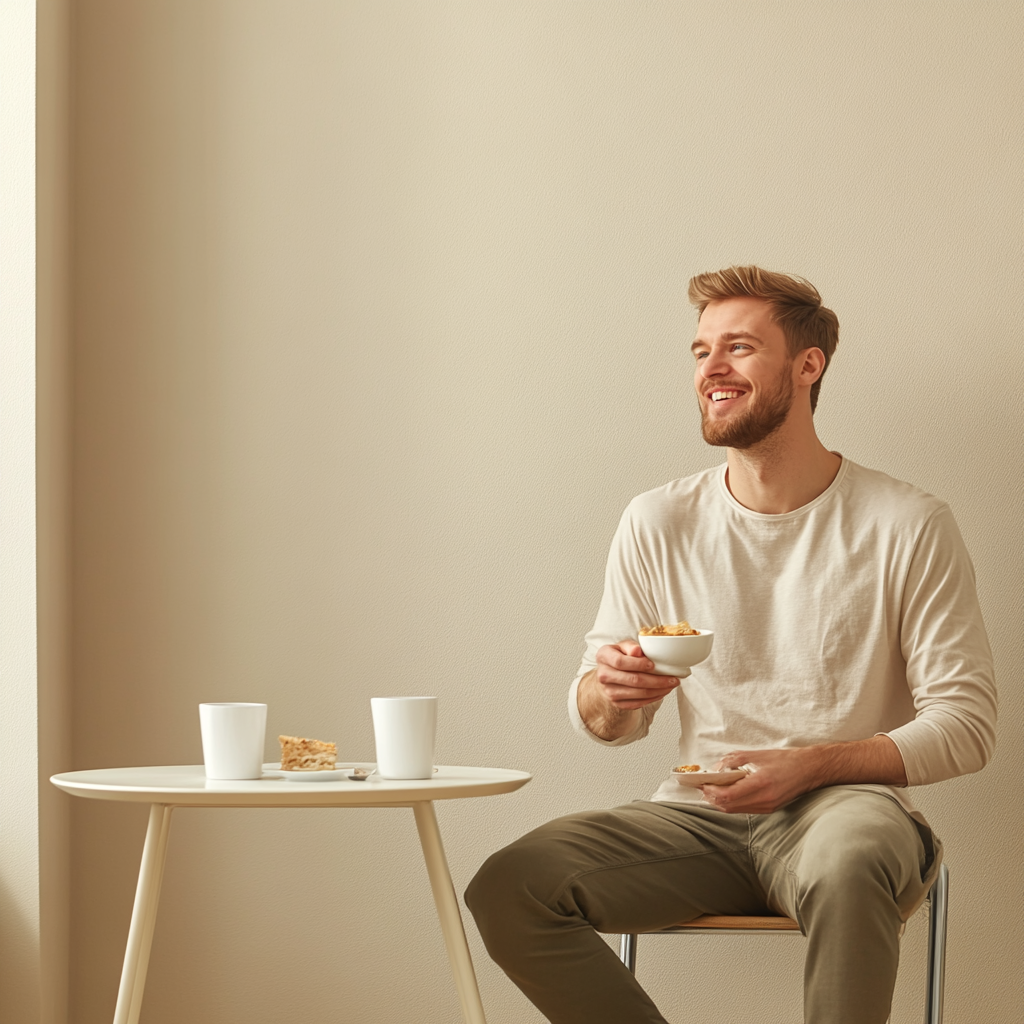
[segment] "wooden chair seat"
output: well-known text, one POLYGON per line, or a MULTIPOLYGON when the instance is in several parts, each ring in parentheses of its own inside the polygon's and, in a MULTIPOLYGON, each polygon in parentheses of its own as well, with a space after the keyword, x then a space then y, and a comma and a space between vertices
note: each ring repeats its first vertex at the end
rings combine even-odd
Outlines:
POLYGON ((789 917, 773 915, 758 916, 702 915, 690 921, 671 926, 672 930, 679 929, 747 930, 770 931, 799 931, 799 924, 789 917))

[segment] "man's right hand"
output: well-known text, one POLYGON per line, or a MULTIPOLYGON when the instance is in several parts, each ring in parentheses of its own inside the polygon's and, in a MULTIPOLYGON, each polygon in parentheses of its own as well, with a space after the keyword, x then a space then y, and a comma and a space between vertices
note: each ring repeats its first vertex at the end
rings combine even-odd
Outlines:
POLYGON ((581 717, 591 732, 605 740, 614 740, 635 730, 639 709, 664 697, 680 684, 677 678, 654 674, 652 662, 644 656, 642 649, 635 640, 625 640, 620 643, 602 646, 596 655, 597 667, 582 677, 577 692, 577 704, 581 717))

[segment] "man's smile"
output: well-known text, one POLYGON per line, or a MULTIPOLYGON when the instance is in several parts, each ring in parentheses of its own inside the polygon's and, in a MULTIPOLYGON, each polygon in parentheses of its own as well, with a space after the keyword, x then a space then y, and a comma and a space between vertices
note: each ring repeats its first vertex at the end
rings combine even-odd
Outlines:
POLYGON ((730 409, 749 395, 749 388, 733 385, 716 385, 705 387, 703 395, 707 410, 714 409, 718 412, 724 412, 730 409))

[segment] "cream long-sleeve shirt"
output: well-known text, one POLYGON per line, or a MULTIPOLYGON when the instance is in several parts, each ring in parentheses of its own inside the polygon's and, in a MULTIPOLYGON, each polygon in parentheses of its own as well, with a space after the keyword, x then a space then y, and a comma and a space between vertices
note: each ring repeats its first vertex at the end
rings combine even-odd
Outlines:
MULTIPOLYGON (((600 609, 569 697, 569 714, 576 728, 598 742, 618 746, 644 737, 662 701, 645 707, 634 732, 609 743, 591 734, 579 714, 576 697, 580 677, 595 666, 599 647, 637 636, 641 627, 684 620, 715 633, 713 650, 676 691, 681 732, 677 762, 709 766, 732 750, 794 747, 888 735, 901 751, 910 786, 933 783, 983 768, 994 748, 996 697, 991 655, 976 593, 973 567, 948 505, 910 485, 844 459, 833 484, 809 504, 782 515, 761 514, 741 506, 728 491, 723 465, 639 495, 626 509, 612 543, 600 609)), ((699 791, 685 789, 668 777, 651 799, 678 802, 701 799, 699 791)), ((871 786, 885 791, 913 810, 904 790, 871 786)))

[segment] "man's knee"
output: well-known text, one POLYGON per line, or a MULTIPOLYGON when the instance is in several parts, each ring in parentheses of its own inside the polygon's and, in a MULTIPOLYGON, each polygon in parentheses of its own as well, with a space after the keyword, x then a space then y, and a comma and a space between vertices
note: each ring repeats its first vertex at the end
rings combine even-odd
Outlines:
POLYGON ((518 857, 509 853, 512 847, 507 847, 491 855, 481 866, 467 887, 465 893, 466 904, 478 920, 490 911, 504 904, 510 893, 509 881, 516 871, 518 857))
POLYGON ((923 851, 919 836, 900 808, 881 807, 876 814, 866 813, 862 819, 838 832, 825 832, 806 844, 799 865, 800 886, 804 896, 824 897, 831 903, 843 903, 852 911, 863 901, 879 900, 895 902, 900 893, 919 876, 923 851))
POLYGON ((545 841, 542 830, 536 830, 491 855, 480 868, 466 889, 465 900, 477 923, 480 933, 493 956, 504 939, 510 939, 532 920, 552 913, 547 904, 560 887, 560 879, 565 878, 565 869, 558 842, 545 841))

